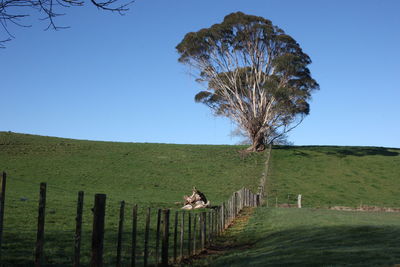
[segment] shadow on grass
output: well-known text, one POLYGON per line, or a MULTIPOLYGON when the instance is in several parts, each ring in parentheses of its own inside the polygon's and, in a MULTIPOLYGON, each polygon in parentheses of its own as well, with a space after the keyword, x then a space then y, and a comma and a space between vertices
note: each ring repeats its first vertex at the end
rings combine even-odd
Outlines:
POLYGON ((355 156, 361 157, 364 156, 372 156, 376 155, 383 156, 398 156, 399 154, 398 152, 390 151, 386 148, 378 147, 367 147, 363 148, 359 147, 355 147, 353 148, 339 149, 335 151, 327 152, 325 153, 328 155, 333 155, 338 157, 355 156))
POLYGON ((323 153, 327 155, 331 155, 336 156, 342 158, 348 156, 355 156, 359 157, 366 156, 372 156, 376 155, 381 156, 398 156, 400 153, 392 150, 399 150, 397 149, 393 149, 381 147, 344 147, 322 146, 277 146, 273 148, 276 149, 292 150, 295 155, 308 157, 310 155, 304 151, 307 150, 312 150, 323 153))
POLYGON ((347 265, 362 266, 400 264, 400 249, 399 245, 400 227, 390 226, 379 227, 365 226, 335 226, 333 227, 323 227, 317 228, 301 227, 283 231, 275 232, 260 238, 260 233, 248 233, 249 240, 254 240, 253 248, 244 250, 236 249, 227 253, 211 262, 211 266, 241 266, 245 265, 260 266, 288 266, 292 265, 299 266, 347 265))
MULTIPOLYGON (((3 238, 2 251, 1 250, 2 257, 0 266, 34 266, 36 234, 31 232, 27 233, 19 232, 15 231, 6 233, 3 238)), ((44 258, 44 262, 43 266, 72 266, 74 254, 74 233, 71 231, 67 232, 63 231, 53 231, 45 233, 44 258)), ((117 231, 106 230, 104 238, 103 255, 104 266, 115 266, 116 263, 117 231)), ((89 266, 91 255, 91 232, 82 233, 81 256, 81 262, 82 266, 89 266)), ((125 232, 123 237, 122 254, 122 262, 124 266, 130 264, 131 260, 131 233, 125 232)), ((136 261, 138 265, 143 264, 143 233, 139 232, 137 238, 137 252, 136 261)), ((149 245, 149 262, 151 265, 154 261, 155 239, 154 240, 155 232, 151 231, 150 235, 152 238, 149 245)))

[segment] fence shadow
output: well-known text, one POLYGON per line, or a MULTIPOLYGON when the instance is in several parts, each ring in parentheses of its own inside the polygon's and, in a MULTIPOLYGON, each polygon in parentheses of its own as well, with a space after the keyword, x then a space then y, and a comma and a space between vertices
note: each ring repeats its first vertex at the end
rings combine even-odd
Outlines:
MULTIPOLYGON (((36 239, 36 232, 28 232, 13 230, 15 231, 5 231, 4 235, 5 243, 3 241, 1 266, 34 266, 34 258, 36 239)), ((45 233, 44 266, 71 266, 73 261, 74 251, 74 231, 57 231, 53 230, 45 233)), ((116 229, 106 229, 104 239, 104 264, 107 266, 115 266, 116 262, 117 238, 116 229)), ((90 230, 85 230, 82 235, 81 262, 82 266, 89 266, 91 255, 91 241, 92 235, 90 230)), ((123 237, 124 243, 122 253, 123 263, 128 264, 131 260, 131 245, 130 241, 131 233, 128 228, 123 237)), ((143 248, 139 242, 137 249, 138 250, 136 260, 138 265, 143 265, 143 248)), ((153 241, 149 245, 150 255, 154 254, 155 247, 154 240, 150 240, 153 241)), ((142 230, 137 233, 137 239, 141 241, 145 238, 142 230)), ((150 236, 154 237, 156 233, 155 229, 150 229, 150 236)), ((153 258, 150 262, 153 263, 153 258)))
MULTIPOLYGON (((2 266, 34 266, 35 241, 36 233, 31 233, 16 231, 10 232, 6 231, 4 236, 5 242, 3 242, 2 253, 2 266)), ((68 233, 64 231, 53 231, 46 234, 46 241, 45 245, 46 251, 44 255, 44 261, 47 266, 71 266, 73 253, 72 252, 74 241, 72 232, 68 233)))

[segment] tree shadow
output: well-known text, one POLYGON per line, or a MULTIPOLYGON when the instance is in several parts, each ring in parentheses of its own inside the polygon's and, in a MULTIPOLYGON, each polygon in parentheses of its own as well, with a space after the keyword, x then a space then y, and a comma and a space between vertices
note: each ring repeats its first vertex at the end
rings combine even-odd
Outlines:
POLYGON ((323 153, 327 155, 335 156, 341 158, 349 156, 363 157, 364 156, 398 156, 400 150, 395 148, 375 147, 355 147, 333 146, 274 146, 274 149, 281 150, 289 150, 293 151, 293 154, 297 156, 310 157, 311 155, 305 151, 313 151, 323 153))
POLYGON ((307 147, 299 146, 292 146, 280 145, 278 146, 274 146, 273 149, 276 150, 289 150, 293 152, 293 155, 305 157, 310 157, 312 156, 308 153, 306 153, 304 148, 308 148, 307 147))
POLYGON ((214 266, 240 266, 244 265, 259 266, 322 266, 328 265, 377 266, 396 264, 400 263, 400 250, 399 244, 400 227, 394 226, 334 226, 330 227, 300 227, 274 233, 260 237, 260 233, 249 233, 254 241, 252 249, 238 250, 234 252, 216 259, 214 266))
POLYGON ((333 155, 338 157, 355 156, 359 157, 366 156, 373 156, 377 155, 382 156, 398 156, 400 152, 390 151, 389 149, 381 147, 348 147, 350 148, 339 149, 335 151, 327 152, 325 153, 328 155, 333 155))

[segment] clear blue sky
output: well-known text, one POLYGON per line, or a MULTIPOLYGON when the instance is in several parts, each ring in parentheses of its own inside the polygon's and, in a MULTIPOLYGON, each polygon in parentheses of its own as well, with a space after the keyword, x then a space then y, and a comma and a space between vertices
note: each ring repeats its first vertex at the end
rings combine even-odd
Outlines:
POLYGON ((301 125, 290 134, 290 140, 297 145, 354 145, 400 147, 399 103, 400 97, 400 0, 281 1, 255 0, 250 1, 218 0, 189 1, 185 0, 137 0, 125 16, 99 11, 89 4, 84 8, 69 8, 64 17, 58 19, 57 24, 72 28, 59 31, 43 31, 47 24, 36 20, 39 16, 34 16, 32 28, 9 27, 17 38, 7 44, 7 48, 0 50, 0 130, 81 139, 138 142, 185 143, 198 144, 235 144, 238 140, 229 136, 234 127, 227 119, 215 118, 207 107, 194 102, 194 96, 201 88, 187 73, 187 69, 178 63, 175 47, 187 32, 195 31, 221 21, 226 14, 238 11, 265 17, 294 37, 313 61, 310 70, 322 89, 313 95, 310 114, 301 125))

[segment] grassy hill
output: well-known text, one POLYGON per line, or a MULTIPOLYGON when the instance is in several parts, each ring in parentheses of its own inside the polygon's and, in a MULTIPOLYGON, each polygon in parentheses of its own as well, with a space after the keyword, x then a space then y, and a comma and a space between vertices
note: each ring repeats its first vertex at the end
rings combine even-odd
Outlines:
MULTIPOLYGON (((246 187, 256 189, 265 164, 265 154, 255 154, 244 158, 237 152, 244 147, 236 146, 187 145, 124 143, 84 141, 4 132, 0 132, 0 169, 8 172, 4 226, 3 251, 3 260, 10 264, 28 264, 33 259, 34 243, 36 236, 37 210, 39 194, 39 182, 47 182, 46 233, 46 250, 49 264, 62 264, 70 265, 73 246, 73 234, 75 221, 77 194, 79 190, 85 191, 84 222, 84 260, 88 261, 92 218, 91 210, 95 193, 107 193, 106 228, 106 252, 110 255, 106 262, 114 260, 116 233, 118 228, 119 202, 123 200, 127 202, 127 217, 133 204, 138 204, 142 216, 146 207, 159 208, 180 208, 174 203, 182 200, 183 194, 190 194, 193 185, 203 192, 212 203, 216 205, 227 199, 233 191, 246 187)), ((152 223, 154 228, 155 209, 152 210, 152 223)), ((143 227, 143 215, 138 223, 143 227)), ((127 229, 127 241, 130 235, 127 229)), ((125 254, 130 256, 127 248, 125 254)))
POLYGON ((289 194, 289 202, 293 202, 297 194, 302 194, 303 204, 309 207, 322 207, 338 205, 353 206, 366 205, 392 207, 400 207, 400 149, 376 147, 302 146, 294 147, 277 147, 273 148, 267 187, 271 205, 275 204, 275 195, 280 203, 287 203, 289 194))
POLYGON ((346 147, 304 146, 302 147, 274 147, 272 154, 268 178, 269 207, 263 206, 252 211, 248 210, 244 217, 251 213, 249 220, 239 220, 219 241, 216 246, 217 252, 194 262, 193 265, 232 266, 241 266, 245 265, 260 266, 341 266, 345 265, 358 266, 389 266, 400 263, 400 213, 336 211, 321 209, 333 205, 357 206, 361 204, 391 207, 400 207, 400 149, 372 147, 346 147), (279 203, 295 203, 296 194, 303 194, 303 205, 307 207, 302 209, 290 208, 275 208, 276 196, 279 203))
MULTIPOLYGON (((33 257, 39 189, 39 182, 48 182, 46 222, 46 260, 49 265, 70 265, 72 253, 77 193, 80 189, 85 191, 83 246, 83 263, 88 263, 89 254, 93 199, 94 193, 107 193, 107 200, 105 242, 105 264, 114 263, 119 202, 124 199, 127 203, 127 215, 134 204, 139 204, 139 211, 142 216, 145 208, 152 207, 152 231, 154 231, 155 208, 180 208, 173 203, 181 200, 183 194, 190 194, 193 184, 205 193, 213 204, 220 204, 234 191, 242 187, 247 187, 256 190, 260 176, 264 169, 265 153, 253 154, 243 157, 237 151, 245 147, 236 146, 181 145, 98 142, 0 132, 0 169, 8 172, 7 196, 2 256, 6 264, 30 264, 33 257)), ((267 183, 269 208, 262 207, 255 210, 247 225, 238 223, 221 241, 220 245, 229 249, 195 264, 209 264, 217 266, 252 264, 261 266, 270 265, 319 265, 327 263, 333 265, 353 264, 361 266, 400 263, 400 252, 398 248, 400 229, 399 213, 366 213, 330 211, 317 209, 335 205, 356 206, 361 204, 391 207, 400 207, 400 149, 371 147, 340 147, 318 146, 288 147, 278 146, 273 149, 267 183), (273 209, 276 199, 281 203, 295 203, 296 194, 302 194, 304 209, 273 209)), ((125 263, 129 261, 129 245, 124 250, 125 263)), ((143 215, 139 220, 139 226, 143 227, 143 215)), ((129 229, 124 239, 129 240, 129 229)))

